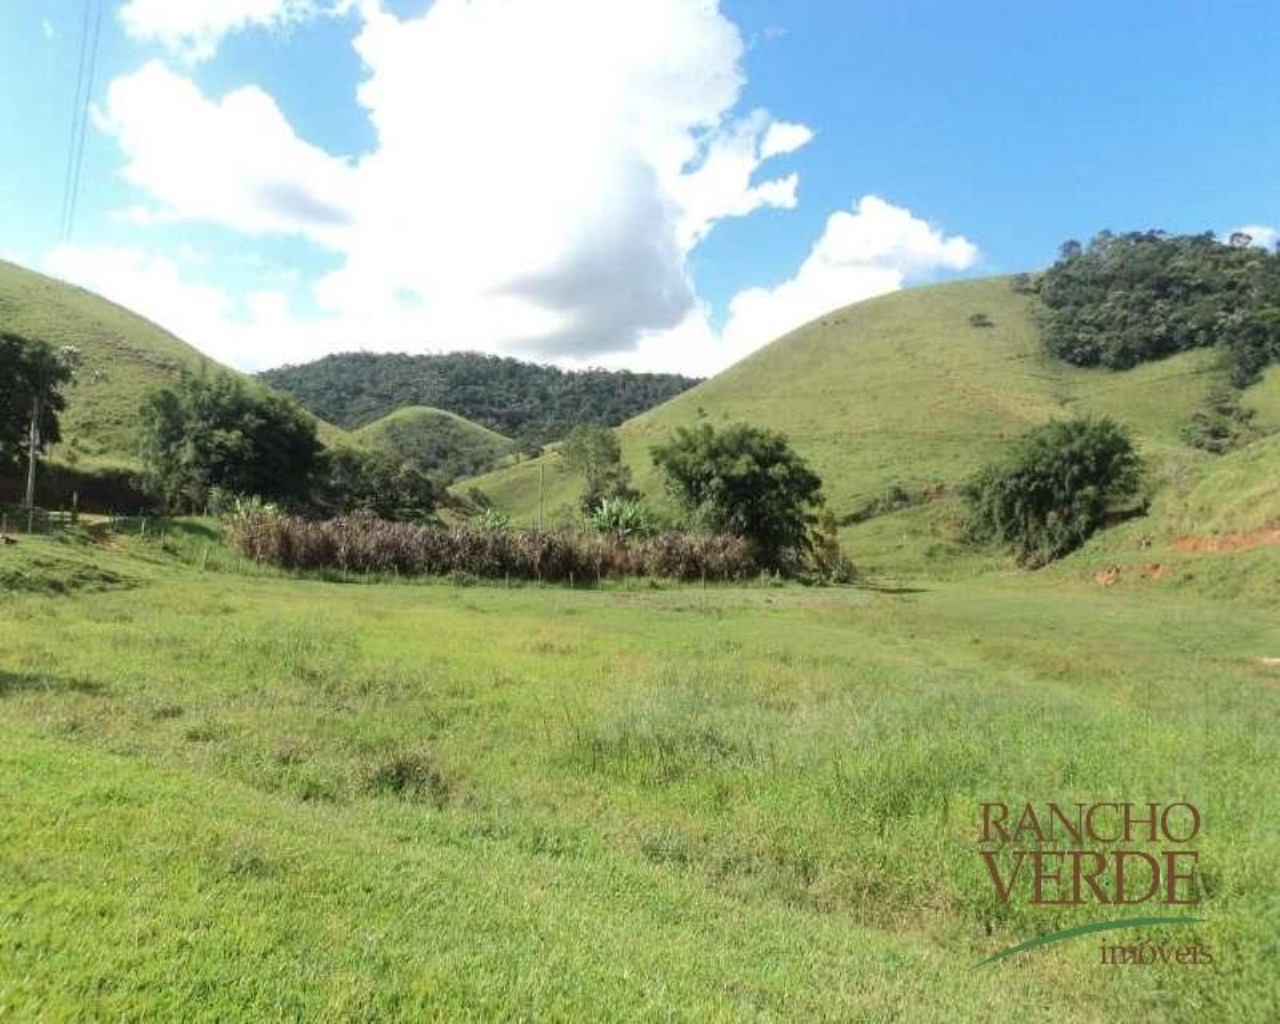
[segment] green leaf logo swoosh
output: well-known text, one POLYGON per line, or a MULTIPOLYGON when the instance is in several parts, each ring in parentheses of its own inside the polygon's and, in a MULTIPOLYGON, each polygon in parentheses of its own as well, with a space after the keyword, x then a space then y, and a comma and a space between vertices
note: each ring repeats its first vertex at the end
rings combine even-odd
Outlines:
POLYGON ((1204 919, 1189 916, 1177 917, 1137 917, 1108 922, 1098 922, 1077 926, 1034 938, 1005 949, 975 964, 975 968, 988 965, 1010 956, 1033 949, 1089 934, 1125 928, 1167 925, 1186 925, 1202 923, 1204 919))

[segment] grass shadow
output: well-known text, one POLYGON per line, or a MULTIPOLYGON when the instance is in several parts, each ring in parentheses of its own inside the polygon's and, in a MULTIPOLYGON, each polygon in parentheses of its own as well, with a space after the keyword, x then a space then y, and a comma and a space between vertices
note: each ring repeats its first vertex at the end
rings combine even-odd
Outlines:
POLYGON ((893 585, 885 583, 861 582, 855 583, 855 589, 890 595, 908 595, 921 594, 930 592, 928 588, 899 585, 893 585))
POLYGON ((42 674, 26 673, 14 673, 0 670, 0 699, 22 692, 69 693, 100 695, 106 692, 107 688, 103 683, 79 679, 61 679, 42 674))

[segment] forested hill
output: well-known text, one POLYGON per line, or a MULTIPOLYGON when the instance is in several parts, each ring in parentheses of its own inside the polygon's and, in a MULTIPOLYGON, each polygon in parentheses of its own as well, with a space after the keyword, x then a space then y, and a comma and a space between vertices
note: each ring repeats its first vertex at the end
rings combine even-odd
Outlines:
POLYGON ((312 363, 266 371, 260 378, 294 397, 316 415, 349 428, 357 428, 407 406, 429 406, 452 412, 520 441, 540 444, 559 439, 575 424, 586 422, 614 426, 687 390, 699 381, 676 375, 597 370, 573 371, 474 353, 423 355, 352 353, 326 357, 312 363))

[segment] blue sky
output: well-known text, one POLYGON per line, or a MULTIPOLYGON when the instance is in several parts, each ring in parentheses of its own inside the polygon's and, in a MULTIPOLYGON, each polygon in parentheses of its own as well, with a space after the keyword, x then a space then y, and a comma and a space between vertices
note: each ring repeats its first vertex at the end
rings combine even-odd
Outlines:
POLYGON ((0 130, 17 159, 0 160, 0 256, 85 284, 155 319, 214 356, 248 370, 350 349, 421 351, 471 348, 562 362, 710 373, 826 309, 914 283, 1044 266, 1062 240, 1105 228, 1224 232, 1249 225, 1263 242, 1280 219, 1280 75, 1271 48, 1280 34, 1280 6, 1273 3, 901 3, 621 0, 18 0, 0 5, 0 130), (73 230, 60 234, 82 28, 102 7, 103 26, 73 230))

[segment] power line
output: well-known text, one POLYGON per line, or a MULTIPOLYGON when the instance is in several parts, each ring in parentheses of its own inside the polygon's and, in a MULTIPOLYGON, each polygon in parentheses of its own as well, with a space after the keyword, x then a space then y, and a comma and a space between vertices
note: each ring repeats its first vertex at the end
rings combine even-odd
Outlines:
POLYGON ((91 37, 89 29, 92 0, 85 0, 85 11, 82 28, 81 48, 66 176, 64 182, 63 208, 60 235, 63 242, 70 240, 74 224, 84 157, 89 105, 94 87, 99 52, 104 8, 102 0, 98 0, 91 37))
POLYGON ((77 78, 73 103, 63 190, 58 234, 60 239, 66 236, 67 215, 69 204, 72 171, 75 161, 76 143, 82 104, 81 97, 86 69, 91 9, 90 0, 85 0, 77 78))

